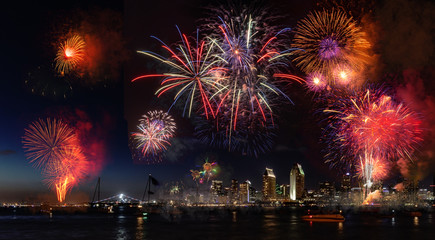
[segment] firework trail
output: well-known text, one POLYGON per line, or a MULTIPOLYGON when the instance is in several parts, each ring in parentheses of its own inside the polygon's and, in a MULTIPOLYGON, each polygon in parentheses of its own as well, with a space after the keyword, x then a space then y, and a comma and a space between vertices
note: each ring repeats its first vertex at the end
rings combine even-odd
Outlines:
POLYGON ((58 50, 55 60, 55 68, 58 72, 58 73, 62 75, 67 74, 79 66, 80 63, 84 61, 85 53, 85 47, 86 45, 82 37, 78 35, 74 35, 61 44, 58 50))
POLYGON ((178 51, 173 51, 170 47, 157 38, 153 37, 161 43, 163 48, 170 54, 170 57, 166 58, 149 51, 139 51, 137 52, 153 58, 170 67, 171 73, 143 75, 131 80, 133 82, 139 79, 154 77, 162 77, 163 79, 161 88, 157 90, 156 94, 159 98, 163 94, 173 89, 178 89, 175 95, 173 106, 183 95, 185 100, 183 116, 188 108, 188 116, 191 116, 193 104, 197 102, 201 102, 201 108, 207 117, 211 116, 214 117, 214 111, 213 104, 209 100, 212 94, 219 92, 222 87, 221 81, 224 77, 226 69, 218 66, 221 60, 211 53, 214 45, 201 40, 196 39, 193 45, 185 35, 179 32, 182 42, 176 46, 178 51))
POLYGON ((82 179, 87 172, 88 164, 77 136, 69 126, 60 120, 47 118, 45 121, 40 119, 34 122, 25 130, 25 134, 23 138, 23 147, 29 160, 36 167, 41 169, 46 182, 49 187, 55 189, 57 196, 59 202, 63 202, 68 191, 82 179))
POLYGON ((174 137, 176 126, 173 118, 168 114, 162 111, 151 111, 146 114, 142 116, 137 127, 139 131, 132 133, 132 137, 133 137, 136 143, 136 148, 141 152, 142 156, 146 159, 150 157, 159 157, 161 153, 165 151, 170 144, 170 139, 174 137))
POLYGON ((325 10, 312 12, 304 19, 299 22, 295 31, 294 43, 291 45, 298 50, 293 51, 297 56, 294 60, 303 72, 310 74, 314 73, 320 74, 326 79, 328 84, 332 86, 350 86, 352 87, 360 85, 357 75, 364 69, 368 62, 368 51, 370 44, 365 38, 365 33, 361 31, 356 22, 344 12, 340 10, 333 9, 330 11, 325 10))
MULTIPOLYGON (((342 156, 338 161, 350 161, 349 164, 359 165, 360 173, 366 183, 366 187, 370 188, 373 179, 381 179, 385 177, 388 161, 396 161, 400 158, 412 159, 413 153, 418 145, 422 140, 422 135, 421 122, 417 114, 409 109, 401 103, 397 103, 381 89, 377 90, 369 90, 358 92, 353 96, 346 97, 337 101, 323 112, 330 114, 329 120, 330 124, 326 130, 325 135, 330 138, 332 148, 330 150, 339 151, 342 156)), ((334 158, 337 154, 332 153, 325 156, 333 165, 338 164, 334 158)))

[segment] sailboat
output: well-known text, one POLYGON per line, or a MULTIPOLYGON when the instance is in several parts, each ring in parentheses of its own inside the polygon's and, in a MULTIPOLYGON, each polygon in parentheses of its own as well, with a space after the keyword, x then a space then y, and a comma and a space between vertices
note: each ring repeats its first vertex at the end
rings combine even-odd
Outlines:
POLYGON ((150 190, 153 185, 155 186, 159 185, 159 182, 150 174, 149 173, 148 179, 142 198, 142 211, 144 215, 144 216, 151 213, 160 213, 161 211, 161 207, 156 201, 150 202, 150 196, 154 194, 154 192, 150 190), (147 198, 146 202, 145 198, 147 198))

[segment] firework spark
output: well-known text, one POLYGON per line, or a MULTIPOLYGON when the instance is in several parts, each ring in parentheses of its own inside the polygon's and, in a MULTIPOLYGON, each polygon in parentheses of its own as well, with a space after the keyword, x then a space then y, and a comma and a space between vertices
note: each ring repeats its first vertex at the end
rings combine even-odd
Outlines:
POLYGON ((78 35, 74 35, 61 44, 58 50, 55 60, 55 68, 58 72, 58 73, 62 75, 67 74, 73 70, 84 60, 85 54, 85 47, 86 45, 82 37, 78 35))
POLYGON ((315 72, 308 74, 306 81, 306 85, 309 90, 315 92, 320 92, 326 89, 327 87, 327 81, 323 75, 319 73, 315 72))
MULTIPOLYGON (((327 78, 328 84, 333 85, 337 83, 346 85, 350 82, 344 71, 339 71, 339 81, 334 76, 336 70, 341 65, 346 65, 355 72, 359 72, 366 66, 368 59, 368 50, 370 46, 369 42, 365 39, 365 34, 353 19, 352 17, 348 17, 344 11, 334 9, 330 11, 325 10, 312 12, 304 19, 299 22, 296 29, 293 47, 299 49, 294 52, 297 56, 294 60, 304 73, 308 74, 316 72, 321 74, 327 78), (345 82, 340 80, 346 80, 345 82)), ((359 85, 355 80, 351 85, 359 85)))

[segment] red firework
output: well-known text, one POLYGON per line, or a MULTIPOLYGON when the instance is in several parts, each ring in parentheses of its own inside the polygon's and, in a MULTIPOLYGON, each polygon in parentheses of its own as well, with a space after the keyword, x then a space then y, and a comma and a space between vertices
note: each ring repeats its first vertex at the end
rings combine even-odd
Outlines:
POLYGON ((24 148, 30 161, 37 167, 43 169, 43 174, 45 178, 45 182, 52 188, 56 190, 57 197, 59 202, 64 202, 66 193, 85 175, 88 168, 88 164, 77 136, 74 132, 74 130, 60 120, 56 119, 51 120, 49 118, 45 121, 41 120, 34 122, 25 130, 25 134, 23 140, 24 148))
POLYGON ((372 93, 368 90, 361 98, 351 100, 353 106, 349 110, 345 117, 345 121, 349 123, 348 131, 355 144, 356 151, 371 149, 379 154, 380 158, 395 159, 402 157, 410 158, 416 146, 422 139, 421 121, 417 115, 401 103, 397 103, 392 100, 390 96, 384 94, 372 93))
POLYGON ((333 146, 330 150, 338 150, 348 156, 339 159, 353 159, 355 165, 359 165, 360 176, 365 180, 368 190, 374 180, 380 180, 386 177, 389 167, 389 162, 402 158, 411 159, 414 151, 422 139, 421 121, 418 115, 401 103, 397 103, 388 95, 382 89, 377 90, 368 90, 358 93, 354 96, 341 99, 332 104, 332 108, 324 111, 332 114, 330 130, 332 130, 330 134, 333 146))

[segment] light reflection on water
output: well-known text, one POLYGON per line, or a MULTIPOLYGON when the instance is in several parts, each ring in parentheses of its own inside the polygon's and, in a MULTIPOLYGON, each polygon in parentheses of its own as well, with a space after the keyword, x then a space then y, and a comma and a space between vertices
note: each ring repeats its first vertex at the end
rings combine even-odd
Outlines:
POLYGON ((116 239, 119 240, 123 240, 128 238, 127 233, 126 227, 125 224, 126 221, 125 216, 121 215, 120 214, 117 218, 118 222, 117 220, 116 237, 116 239))
POLYGON ((344 223, 340 222, 338 224, 338 229, 339 233, 342 233, 343 231, 343 224, 344 223))
POLYGON ((136 230, 135 239, 146 239, 145 236, 146 236, 144 228, 144 221, 143 217, 139 216, 141 217, 137 217, 137 225, 136 230))
POLYGON ((90 215, 62 216, 54 215, 51 220, 48 215, 38 216, 14 216, 0 216, 0 239, 59 239, 63 240, 72 239, 198 239, 300 239, 308 240, 315 239, 341 239, 366 240, 368 236, 380 234, 398 239, 402 236, 414 236, 422 239, 432 237, 435 233, 435 228, 431 214, 425 214, 420 217, 398 216, 391 218, 380 218, 376 216, 353 215, 347 216, 345 222, 335 223, 309 222, 302 221, 302 213, 289 211, 285 212, 253 212, 229 211, 224 213, 216 213, 212 216, 193 219, 185 215, 179 217, 177 221, 172 221, 160 216, 151 215, 145 220, 143 216, 115 215, 90 215))
POLYGON ((414 218, 414 222, 413 220, 414 223, 414 226, 419 226, 419 219, 416 215, 414 218))

